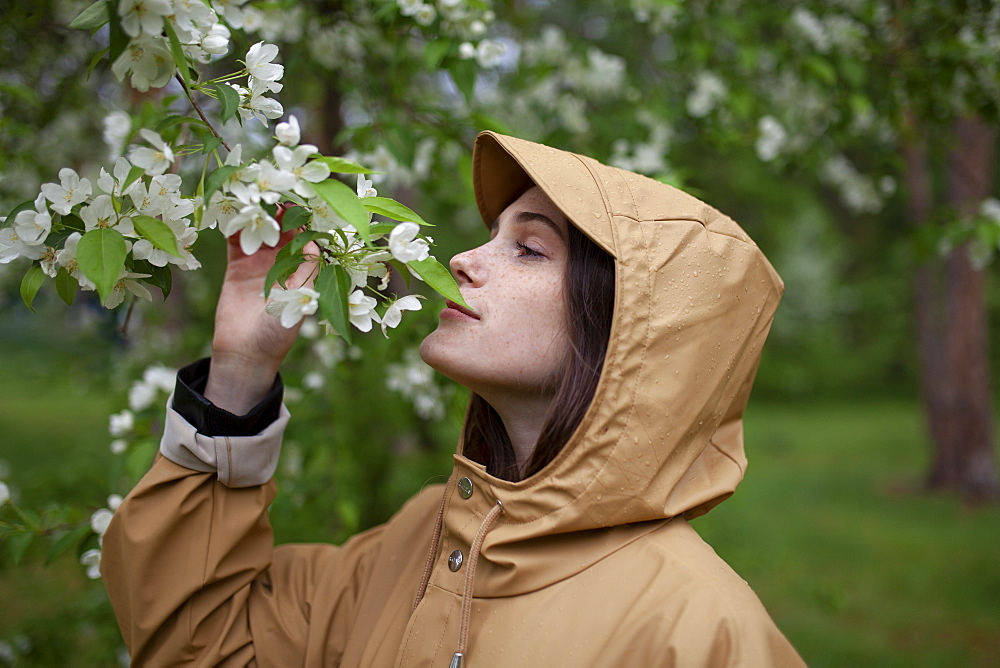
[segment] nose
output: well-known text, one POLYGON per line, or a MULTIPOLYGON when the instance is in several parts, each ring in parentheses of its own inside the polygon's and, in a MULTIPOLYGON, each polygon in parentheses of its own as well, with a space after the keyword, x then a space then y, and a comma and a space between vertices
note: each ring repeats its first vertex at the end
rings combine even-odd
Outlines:
POLYGON ((450 262, 450 268, 459 286, 466 285, 472 287, 478 287, 482 282, 485 276, 485 272, 479 257, 478 251, 482 248, 478 247, 460 253, 453 256, 450 262))

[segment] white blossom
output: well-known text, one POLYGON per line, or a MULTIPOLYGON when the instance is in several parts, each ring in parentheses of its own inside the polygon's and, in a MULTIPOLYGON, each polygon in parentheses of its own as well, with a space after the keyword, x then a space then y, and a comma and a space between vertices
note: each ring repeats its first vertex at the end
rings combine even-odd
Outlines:
POLYGON ((151 88, 160 88, 166 85, 174 75, 175 68, 169 48, 164 38, 144 34, 131 40, 121 54, 112 65, 112 72, 119 81, 123 80, 126 74, 131 73, 131 86, 142 93, 151 88))
POLYGON ((23 257, 34 260, 40 259, 44 250, 43 246, 35 244, 34 245, 26 243, 18 237, 13 227, 7 227, 0 230, 0 264, 6 264, 19 257, 23 257))
POLYGON ((220 225, 220 229, 227 238, 240 231, 240 245, 243 252, 248 255, 252 255, 264 244, 272 247, 277 244, 280 237, 280 227, 276 220, 271 216, 258 204, 249 204, 241 208, 240 212, 234 217, 229 222, 224 228, 220 225))
POLYGON ((100 579, 100 571, 101 551, 98 549, 91 549, 84 552, 80 558, 80 563, 87 567, 87 577, 91 579, 100 579))
POLYGON ((487 69, 491 68, 499 64, 506 52, 506 48, 503 43, 495 40, 484 39, 477 45, 476 59, 481 68, 487 69))
POLYGON ((212 196, 210 204, 206 208, 201 221, 201 229, 214 229, 217 225, 221 228, 225 228, 238 213, 242 205, 239 201, 234 199, 225 197, 221 192, 216 191, 212 196))
POLYGON ((125 452, 128 448, 128 444, 127 440, 123 439, 113 439, 109 445, 109 448, 112 454, 121 454, 125 452))
POLYGON ((381 323, 383 334, 387 336, 387 329, 396 327, 400 324, 402 316, 402 312, 407 310, 416 311, 421 309, 421 304, 419 298, 413 295, 407 295, 393 302, 382 316, 381 323))
POLYGON ((124 500, 122 496, 118 494, 110 494, 107 499, 108 508, 113 512, 117 510, 120 505, 124 500))
POLYGON ((164 17, 171 14, 173 10, 168 0, 120 0, 118 11, 121 21, 121 28, 131 37, 137 37, 142 33, 150 35, 159 35, 163 29, 163 21, 164 17))
POLYGON ((265 97, 266 93, 273 91, 266 80, 252 79, 249 90, 233 85, 241 95, 243 102, 239 109, 240 116, 245 119, 256 118, 266 127, 268 119, 276 119, 281 117, 284 112, 283 106, 272 98, 265 97))
POLYGON ((459 57, 466 60, 471 59, 475 57, 477 53, 476 46, 469 42, 462 42, 459 46, 459 57))
POLYGON ((819 53, 827 53, 830 49, 830 39, 826 29, 821 21, 811 12, 807 9, 798 6, 793 12, 791 18, 792 23, 804 37, 808 39, 819 53))
POLYGON ((758 137, 755 143, 755 150, 760 160, 767 162, 777 157, 787 140, 787 133, 782 125, 772 116, 764 116, 758 122, 758 137))
POLYGON ((140 167, 149 175, 161 175, 169 168, 174 159, 174 155, 172 149, 161 137, 158 133, 147 129, 141 129, 140 134, 156 148, 151 149, 147 147, 137 147, 130 153, 129 158, 133 165, 140 167))
POLYGON ((372 327, 372 321, 380 322, 380 319, 375 309, 377 303, 375 299, 366 295, 360 290, 356 290, 348 296, 349 318, 352 325, 360 331, 365 332, 371 331, 372 327))
POLYGON ((14 220, 14 227, 18 237, 25 243, 31 245, 43 244, 51 229, 51 215, 46 208, 44 195, 40 193, 34 202, 35 210, 24 210, 18 213, 14 220))
POLYGON ((115 159, 122 155, 126 142, 132 131, 130 114, 122 110, 114 110, 105 116, 103 120, 103 140, 107 144, 111 158, 115 159))
POLYGON ((239 29, 243 28, 243 11, 241 8, 248 0, 212 0, 211 4, 217 13, 223 16, 225 20, 232 28, 239 29))
POLYGON ((69 214, 73 206, 87 200, 93 191, 89 179, 81 179, 72 168, 62 168, 59 172, 60 184, 48 183, 41 185, 41 192, 52 204, 52 209, 58 213, 65 215, 69 214))
POLYGON ((423 0, 397 0, 397 5, 400 9, 400 13, 405 16, 412 16, 418 12, 423 4, 423 0))
MULTIPOLYGON (((124 300, 127 292, 132 294, 147 301, 152 301, 152 296, 148 289, 135 279, 146 278, 151 275, 148 274, 128 272, 124 267, 113 289, 104 302, 105 308, 112 309, 120 305, 124 300)), ((112 435, 121 435, 117 434, 112 433, 112 435)))
POLYGON ((1000 224, 1000 200, 991 197, 983 200, 980 206, 980 214, 995 223, 1000 224))
POLYGON ((1 506, 9 501, 11 496, 9 487, 5 482, 0 481, 0 506, 1 506))
POLYGON ((308 200, 307 205, 313 213, 312 222, 312 229, 321 232, 328 232, 338 229, 354 229, 347 221, 334 211, 332 207, 322 198, 316 197, 308 200))
POLYGON ((120 198, 122 195, 121 187, 127 178, 132 166, 125 157, 119 157, 116 161, 113 171, 113 176, 102 167, 100 171, 100 175, 97 181, 97 185, 101 190, 109 195, 115 196, 120 198))
POLYGON ((435 8, 431 5, 427 4, 422 4, 413 15, 415 21, 422 26, 430 26, 434 21, 437 15, 435 8))
POLYGON ((293 115, 288 117, 288 121, 276 124, 275 134, 280 144, 287 146, 293 147, 298 145, 301 139, 300 127, 296 117, 293 115))
POLYGON ((429 254, 429 243, 424 239, 415 238, 419 232, 419 225, 412 222, 403 222, 394 227, 390 235, 388 244, 391 253, 394 258, 404 263, 426 259, 429 254))
POLYGON ((265 308, 267 313, 280 319, 281 325, 286 328, 293 328, 303 317, 315 313, 318 307, 319 293, 307 287, 302 287, 291 289, 284 289, 276 287, 271 290, 270 299, 265 308))
POLYGON ((113 517, 113 512, 106 508, 101 508, 92 514, 90 519, 91 529, 100 536, 104 535, 113 517))
POLYGON ((695 78, 694 89, 689 95, 686 102, 686 107, 690 115, 697 118, 706 116, 723 100, 727 93, 727 89, 723 81, 713 73, 705 71, 699 73, 695 78))
POLYGON ((282 65, 270 62, 278 55, 278 47, 273 44, 267 44, 262 41, 251 46, 246 55, 246 63, 250 76, 263 81, 277 81, 282 78, 284 70, 282 65))
POLYGON ((80 216, 84 223, 87 231, 100 228, 112 228, 125 235, 134 235, 134 229, 131 219, 127 217, 121 217, 114 210, 111 197, 107 195, 99 195, 90 204, 81 208, 80 216))
POLYGON ((273 150, 273 155, 280 170, 293 176, 294 183, 291 189, 303 198, 311 198, 316 196, 316 192, 308 183, 318 183, 327 179, 330 175, 331 171, 327 164, 318 161, 306 162, 309 157, 317 152, 316 147, 311 145, 302 145, 293 149, 283 146, 276 146, 273 150))
POLYGON ((96 289, 96 285, 82 273, 76 259, 77 246, 82 236, 79 232, 73 232, 68 236, 63 245, 63 249, 58 252, 56 256, 56 260, 71 276, 77 280, 83 290, 92 290, 96 289))
MULTIPOLYGON (((244 182, 234 183, 231 188, 233 195, 246 204, 256 204, 262 201, 269 204, 276 204, 281 198, 281 193, 295 188, 297 181, 295 174, 279 168, 267 161, 262 161, 245 168, 243 175, 244 182)), ((284 150, 289 151, 284 147, 276 147, 284 150)))
POLYGON ((365 179, 363 174, 359 174, 357 180, 357 184, 356 188, 359 199, 360 198, 376 197, 378 193, 376 189, 372 187, 373 185, 373 180, 365 179))
POLYGON ((229 43, 231 35, 229 29, 224 25, 220 23, 215 23, 208 33, 202 38, 201 47, 207 54, 214 55, 223 55, 227 53, 229 49, 229 43))

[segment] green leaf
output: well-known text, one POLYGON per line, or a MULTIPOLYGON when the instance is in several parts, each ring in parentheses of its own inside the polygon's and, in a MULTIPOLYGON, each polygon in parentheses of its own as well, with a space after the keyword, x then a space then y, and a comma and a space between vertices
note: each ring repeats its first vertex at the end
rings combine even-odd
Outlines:
POLYGON ((275 263, 269 271, 265 279, 264 292, 264 296, 268 297, 273 286, 277 283, 284 288, 285 282, 298 268, 306 259, 300 251, 296 253, 292 253, 291 244, 284 246, 276 255, 275 263))
POLYGON ((12 226, 18 213, 22 211, 35 209, 33 201, 25 201, 14 207, 5 218, 4 225, 6 227, 12 226))
POLYGON ((88 536, 92 531, 90 525, 83 525, 64 532, 50 545, 46 561, 47 565, 51 563, 55 558, 68 551, 78 546, 82 540, 88 536))
POLYGON ((423 55, 426 70, 431 71, 436 70, 451 49, 452 44, 449 40, 441 39, 437 39, 426 44, 423 55))
POLYGON ((38 264, 33 264, 26 273, 22 280, 20 287, 20 294, 23 301, 28 308, 34 312, 32 305, 34 299, 45 280, 45 274, 42 269, 38 264))
POLYGON ((20 563, 24 555, 34 538, 34 533, 27 531, 5 538, 8 545, 12 563, 16 566, 20 563))
POLYGON ((163 267, 159 267, 146 260, 138 260, 130 256, 127 260, 126 265, 133 273, 148 274, 148 276, 139 280, 160 289, 165 300, 171 291, 172 283, 172 274, 169 264, 163 267))
POLYGON ((126 190, 145 173, 143 168, 136 166, 132 166, 121 188, 121 194, 126 190))
POLYGON ((413 222, 423 226, 431 226, 417 214, 404 205, 392 199, 383 197, 370 197, 366 198, 361 198, 361 202, 366 209, 371 212, 395 220, 403 222, 413 222))
POLYGON ((215 91, 218 99, 221 105, 221 120, 223 124, 236 114, 240 106, 241 101, 240 94, 231 86, 227 84, 214 83, 210 85, 215 91))
POLYGON ((156 126, 155 131, 162 134, 167 129, 183 123, 194 124, 204 126, 207 124, 202 120, 197 118, 177 114, 173 114, 165 118, 156 126))
POLYGON ((836 71, 829 61, 818 56, 811 56, 805 62, 806 68, 825 84, 832 85, 836 83, 836 71))
POLYGON ((116 230, 108 228, 95 228, 82 236, 77 247, 77 259, 78 265, 83 274, 96 285, 102 302, 106 302, 114 288, 125 262, 127 251, 124 237, 116 230))
POLYGON ((87 71, 87 78, 88 80, 93 71, 104 56, 110 52, 110 46, 99 51, 93 55, 89 63, 87 71))
POLYGON ((132 217, 133 224, 137 232, 143 237, 152 243, 154 247, 177 257, 182 257, 178 248, 175 234, 167 224, 160 220, 147 215, 138 214, 132 217))
POLYGON ((422 260, 410 262, 406 264, 426 283, 437 292, 446 298, 465 307, 470 308, 463 298, 456 282, 450 271, 432 256, 422 260))
POLYGON ((126 454, 126 458, 125 467, 130 479, 137 480, 143 476, 149 468, 158 449, 158 443, 151 439, 143 439, 133 445, 126 454))
POLYGON ((320 272, 315 282, 315 289, 320 293, 319 306, 321 314, 349 346, 351 344, 348 297, 351 286, 351 279, 341 265, 327 265, 322 267, 320 272))
POLYGON ((312 185, 318 194, 327 202, 340 217, 355 227, 360 237, 367 243, 370 239, 370 215, 354 190, 336 179, 329 179, 312 185))
POLYGON ((205 205, 208 206, 213 195, 235 172, 239 170, 240 166, 230 166, 226 165, 218 168, 209 174, 205 182, 204 201, 205 205))
POLYGON ((170 49, 175 65, 183 80, 185 86, 190 90, 191 85, 190 78, 190 74, 187 59, 183 51, 183 48, 175 31, 170 21, 163 21, 164 29, 168 38, 170 49))
POLYGON ((282 230, 285 231, 306 226, 310 221, 312 214, 308 209, 300 206, 292 206, 283 213, 281 221, 282 230))
POLYGON ((212 136, 207 139, 204 142, 201 149, 201 153, 208 154, 212 153, 221 145, 222 141, 221 137, 212 136))
POLYGON ((71 276, 69 272, 64 268, 59 268, 56 278, 56 290, 61 299, 68 305, 72 305, 75 299, 79 286, 77 280, 71 276))
POLYGON ((477 73, 475 59, 457 61, 449 70, 456 86, 465 98, 467 103, 471 103, 473 95, 477 73))
POLYGON ((297 234, 289 243, 289 252, 293 254, 298 253, 302 253, 305 246, 309 243, 321 238, 331 239, 330 235, 327 233, 310 230, 297 234))
POLYGON ((340 157, 332 157, 315 154, 312 157, 313 161, 319 162, 328 166, 333 173, 350 174, 373 174, 382 172, 376 172, 348 159, 340 157))
POLYGON ((117 12, 118 0, 107 0, 107 12, 109 28, 109 58, 111 63, 114 63, 127 47, 130 38, 124 31, 121 26, 120 18, 117 12))
POLYGON ((82 11, 71 23, 67 26, 72 29, 91 30, 99 27, 108 22, 108 8, 105 0, 98 0, 82 11))

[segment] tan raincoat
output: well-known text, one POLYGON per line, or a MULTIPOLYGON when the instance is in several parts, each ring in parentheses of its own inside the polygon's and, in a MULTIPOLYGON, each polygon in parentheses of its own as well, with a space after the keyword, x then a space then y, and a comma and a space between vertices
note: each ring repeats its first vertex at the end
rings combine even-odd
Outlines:
POLYGON ((354 537, 344 545, 288 545, 274 548, 266 510, 276 490, 271 478, 287 413, 258 437, 206 437, 169 410, 162 455, 118 510, 103 542, 102 572, 129 651, 137 665, 386 666, 447 666, 458 650, 471 666, 801 666, 801 661, 752 592, 687 523, 731 495, 746 470, 741 421, 763 344, 782 291, 782 281, 739 225, 706 204, 667 185, 576 155, 493 133, 481 134, 473 158, 478 206, 487 224, 534 181, 586 235, 616 259, 615 315, 604 370, 589 411, 559 456, 541 472, 517 484, 496 479, 458 452, 448 484, 423 490, 387 523, 354 537))

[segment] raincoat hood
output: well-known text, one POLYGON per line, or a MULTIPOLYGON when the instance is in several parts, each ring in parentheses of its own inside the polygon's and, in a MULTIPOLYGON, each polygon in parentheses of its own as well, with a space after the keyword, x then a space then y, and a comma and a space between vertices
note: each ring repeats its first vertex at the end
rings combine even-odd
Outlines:
MULTIPOLYGON (((497 579, 518 590, 543 584, 532 577, 518 585, 511 570, 523 562, 522 548, 550 536, 640 523, 682 515, 689 520, 706 512, 732 494, 746 471, 742 418, 763 345, 784 285, 759 248, 734 221, 702 201, 668 185, 568 152, 487 131, 476 138, 473 161, 473 180, 478 207, 487 226, 530 185, 537 185, 583 233, 615 259, 616 277, 614 318, 602 375, 589 410, 559 456, 537 474, 515 484, 495 478, 459 453, 456 457, 457 475, 466 475, 489 490, 484 495, 504 500, 505 516, 492 530, 483 550, 483 580, 497 579)), ((603 556, 598 548, 592 555, 575 554, 571 571, 603 556)))

